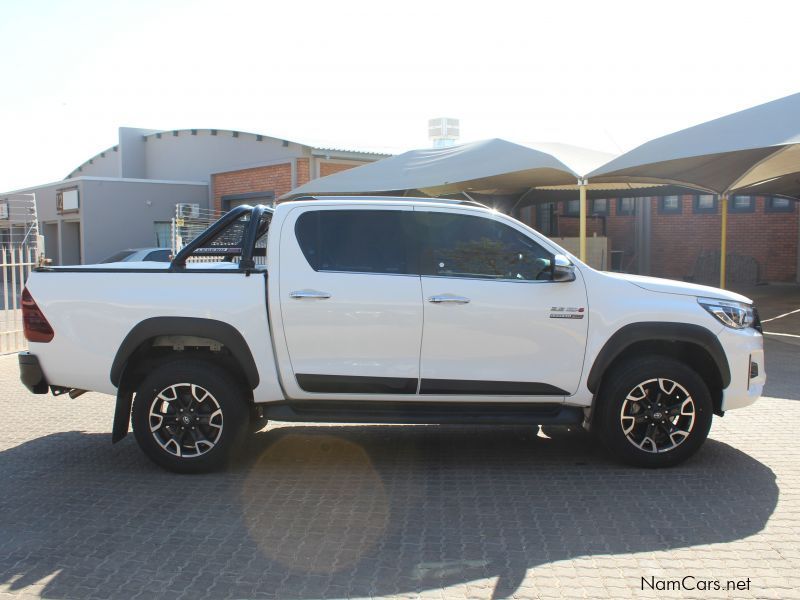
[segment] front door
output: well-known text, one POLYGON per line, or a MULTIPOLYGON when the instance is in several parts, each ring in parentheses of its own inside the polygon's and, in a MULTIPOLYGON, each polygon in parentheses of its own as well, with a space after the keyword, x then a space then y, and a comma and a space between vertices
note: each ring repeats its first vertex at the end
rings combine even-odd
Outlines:
POLYGON ((499 216, 481 216, 465 211, 416 208, 415 219, 422 233, 420 243, 420 264, 424 305, 424 327, 421 357, 421 395, 443 395, 519 396, 550 401, 554 398, 575 393, 579 384, 587 335, 587 301, 585 287, 580 274, 576 269, 577 280, 570 282, 551 282, 549 266, 554 255, 523 229, 499 216))
POLYGON ((284 222, 281 231, 279 283, 281 315, 293 377, 283 383, 289 396, 295 398, 336 398, 352 399, 360 397, 399 399, 415 395, 418 387, 420 346, 422 334, 422 305, 420 279, 408 239, 412 209, 404 206, 368 207, 367 206, 295 207, 284 222))

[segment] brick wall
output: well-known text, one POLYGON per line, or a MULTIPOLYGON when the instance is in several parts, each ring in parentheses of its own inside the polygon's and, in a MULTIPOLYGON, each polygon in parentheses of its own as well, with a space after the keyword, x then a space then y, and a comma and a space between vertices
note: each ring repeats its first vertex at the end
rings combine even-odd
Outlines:
POLYGON ((305 158, 297 159, 296 167, 297 173, 297 185, 299 186, 309 182, 310 180, 310 163, 309 159, 305 158))
MULTIPOLYGON (((247 169, 216 174, 212 176, 212 187, 214 195, 214 207, 216 211, 221 212, 221 197, 228 195, 267 191, 273 191, 276 198, 292 190, 291 171, 291 162, 281 164, 247 169)), ((308 165, 306 160, 306 174, 308 171, 308 165)))
POLYGON ((330 175, 353 168, 361 165, 353 164, 348 164, 325 162, 320 162, 320 177, 322 177, 330 175))
MULTIPOLYGON (((719 252, 721 227, 719 208, 712 214, 694 213, 694 195, 681 196, 681 214, 664 214, 659 211, 660 199, 651 197, 651 275, 682 280, 691 278, 695 273, 695 265, 699 255, 719 252)), ((728 253, 753 258, 759 265, 760 281, 795 281, 797 271, 798 231, 800 224, 800 208, 796 204, 792 213, 770 212, 765 211, 766 198, 756 196, 754 212, 728 214, 728 253)), ((609 202, 610 215, 606 216, 606 233, 609 240, 609 250, 623 250, 623 270, 634 272, 636 267, 635 244, 635 216, 616 215, 616 199, 609 202)), ((565 206, 561 201, 557 206, 559 229, 559 235, 565 237, 577 237, 579 228, 578 218, 564 216, 565 206)), ((602 222, 600 218, 589 216, 587 220, 587 235, 602 235, 602 222)))
MULTIPOLYGON (((291 171, 291 161, 280 164, 246 169, 216 174, 212 176, 212 186, 214 197, 214 207, 217 212, 221 212, 221 200, 223 196, 256 192, 269 191, 274 192, 276 199, 292 190, 291 171)), ((311 178, 309 158, 297 158, 296 163, 297 186, 307 183, 311 178)), ((351 164, 320 162, 321 177, 359 166, 358 164, 351 164)))

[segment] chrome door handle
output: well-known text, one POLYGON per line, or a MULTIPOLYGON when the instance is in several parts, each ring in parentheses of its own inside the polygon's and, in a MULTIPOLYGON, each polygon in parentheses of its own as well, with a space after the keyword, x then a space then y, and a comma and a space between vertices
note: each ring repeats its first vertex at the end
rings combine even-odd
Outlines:
POLYGON ((313 290, 298 290, 290 293, 290 297, 294 299, 327 299, 331 297, 330 293, 313 290))
POLYGON ((428 297, 426 301, 433 303, 443 303, 464 304, 469 303, 470 299, 466 297, 447 294, 442 295, 436 295, 428 297))

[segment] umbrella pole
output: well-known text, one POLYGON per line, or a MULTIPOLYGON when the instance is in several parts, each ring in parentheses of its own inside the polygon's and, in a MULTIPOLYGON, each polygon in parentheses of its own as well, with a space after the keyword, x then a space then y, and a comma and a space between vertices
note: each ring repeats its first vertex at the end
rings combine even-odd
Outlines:
POLYGON ((726 285, 726 269, 727 228, 728 204, 728 194, 726 193, 721 195, 720 199, 721 215, 721 233, 720 276, 720 288, 725 289, 726 285))
POLYGON ((587 180, 579 180, 580 203, 579 216, 579 257, 581 261, 586 262, 586 219, 587 215, 586 190, 587 180))

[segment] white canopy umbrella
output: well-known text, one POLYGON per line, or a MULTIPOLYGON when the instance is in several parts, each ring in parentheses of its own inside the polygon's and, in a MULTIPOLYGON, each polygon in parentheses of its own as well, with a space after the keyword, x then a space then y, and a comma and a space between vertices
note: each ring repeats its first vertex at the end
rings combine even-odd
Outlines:
MULTIPOLYGON (((287 199, 310 195, 345 195, 422 193, 432 197, 460 193, 467 195, 474 193, 523 196, 534 188, 545 186, 578 185, 585 173, 609 160, 613 155, 564 144, 543 143, 524 146, 501 139, 491 139, 451 147, 415 150, 311 181, 281 197, 287 199)), ((581 210, 581 230, 585 232, 585 210, 581 210)), ((581 259, 585 254, 585 241, 581 246, 581 259)), ((582 198, 586 189, 582 188, 582 198)))
POLYGON ((720 287, 725 285, 728 197, 733 191, 749 190, 753 193, 775 193, 797 197, 800 193, 800 93, 757 106, 652 140, 616 158, 587 175, 591 183, 614 182, 675 184, 720 195, 722 222, 721 242, 720 287))

